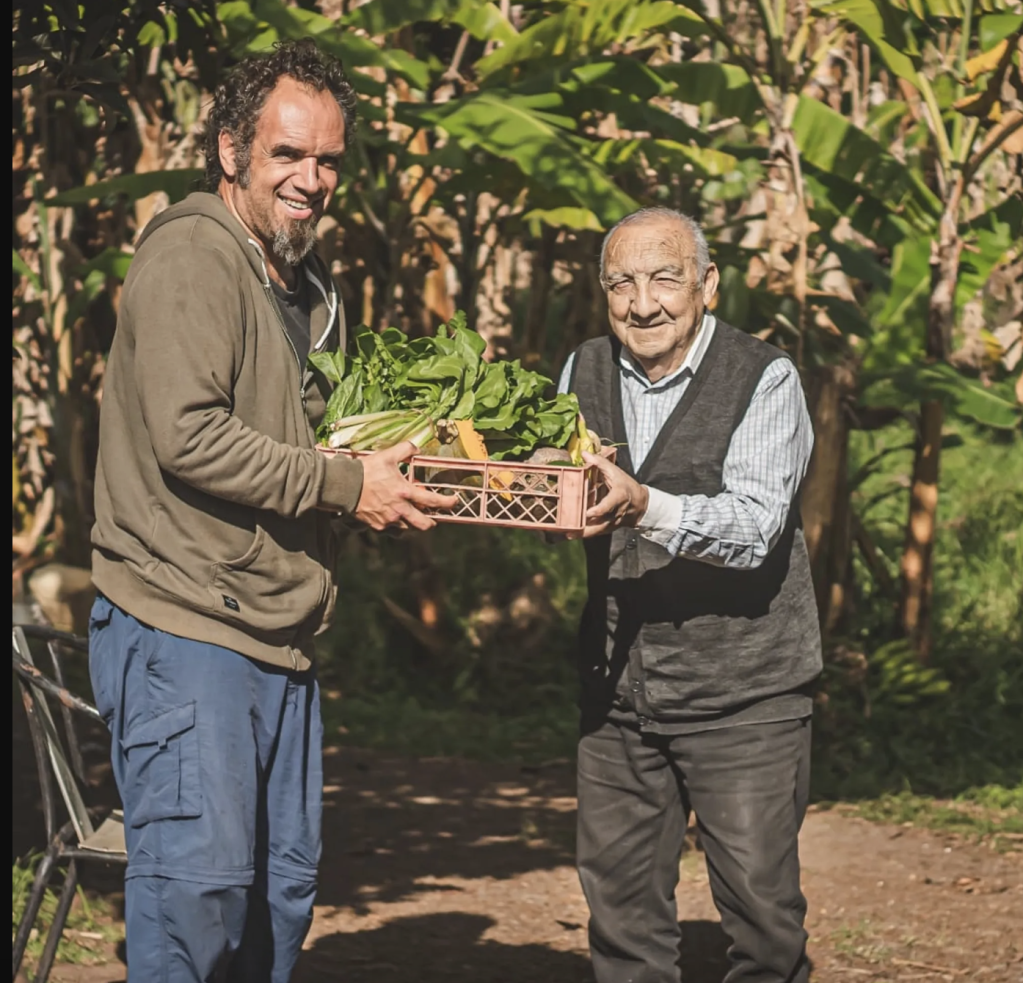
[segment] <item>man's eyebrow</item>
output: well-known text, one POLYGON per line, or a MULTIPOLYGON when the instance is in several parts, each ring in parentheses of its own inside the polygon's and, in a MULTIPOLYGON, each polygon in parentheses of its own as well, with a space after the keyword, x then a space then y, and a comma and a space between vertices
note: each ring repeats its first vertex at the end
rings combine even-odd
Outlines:
MULTIPOLYGON (((682 267, 674 265, 668 265, 657 269, 652 272, 648 276, 652 278, 665 273, 681 277, 686 277, 686 270, 682 267)), ((633 279, 635 274, 623 271, 616 271, 606 273, 606 280, 609 281, 625 279, 633 279)))
MULTIPOLYGON (((270 156, 286 156, 298 158, 302 158, 309 156, 308 152, 288 144, 283 143, 272 146, 269 151, 270 156)), ((345 152, 344 146, 339 148, 333 148, 322 154, 318 155, 319 159, 330 157, 342 158, 345 152)))

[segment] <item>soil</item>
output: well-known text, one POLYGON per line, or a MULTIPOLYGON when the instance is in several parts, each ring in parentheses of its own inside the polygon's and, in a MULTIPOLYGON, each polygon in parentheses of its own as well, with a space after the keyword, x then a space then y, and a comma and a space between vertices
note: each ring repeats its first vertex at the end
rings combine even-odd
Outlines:
MULTIPOLYGON (((586 983, 593 980, 587 956, 585 906, 572 864, 574 807, 572 766, 564 760, 533 768, 445 759, 414 760, 354 749, 331 749, 326 756, 324 851, 315 920, 293 981, 300 983, 586 983)), ((933 981, 993 983, 1023 983, 1023 851, 997 853, 990 843, 971 843, 925 829, 877 825, 839 812, 811 809, 800 837, 814 983, 933 981)), ((682 936, 681 961, 684 983, 719 983, 726 971, 726 941, 710 896, 702 854, 690 837, 677 894, 682 936)), ((106 962, 91 966, 57 964, 50 979, 64 983, 113 983, 126 979, 119 946, 106 943, 96 955, 106 962)), ((118 902, 116 874, 94 871, 88 885, 118 902)), ((31 789, 16 780, 16 814, 32 815, 31 789)))

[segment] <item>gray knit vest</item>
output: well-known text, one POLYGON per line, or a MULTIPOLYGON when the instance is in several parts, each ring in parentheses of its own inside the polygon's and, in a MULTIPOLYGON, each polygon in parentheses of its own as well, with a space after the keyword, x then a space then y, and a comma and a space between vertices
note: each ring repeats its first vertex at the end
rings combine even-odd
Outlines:
MULTIPOLYGON (((675 733, 746 722, 798 718, 812 712, 809 688, 821 671, 821 644, 816 606, 797 499, 781 538, 756 570, 732 569, 672 555, 631 528, 586 541, 588 596, 580 632, 583 730, 598 726, 605 718, 631 720, 650 730, 675 733)), ((618 341, 608 336, 586 342, 576 352, 571 383, 589 427, 618 444, 618 465, 642 483, 674 495, 717 495, 723 491, 722 470, 732 435, 743 419, 765 367, 784 353, 720 321, 696 374, 637 472, 630 459, 622 410, 618 341)))

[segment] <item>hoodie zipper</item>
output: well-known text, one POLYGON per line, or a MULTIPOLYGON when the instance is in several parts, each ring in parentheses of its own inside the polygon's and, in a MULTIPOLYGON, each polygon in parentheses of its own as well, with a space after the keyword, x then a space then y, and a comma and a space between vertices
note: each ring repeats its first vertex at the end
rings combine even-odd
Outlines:
POLYGON ((278 305, 272 289, 269 285, 264 284, 264 290, 273 307, 277 321, 295 358, 298 369, 301 401, 304 409, 306 404, 305 380, 301 360, 285 324, 283 316, 278 305))

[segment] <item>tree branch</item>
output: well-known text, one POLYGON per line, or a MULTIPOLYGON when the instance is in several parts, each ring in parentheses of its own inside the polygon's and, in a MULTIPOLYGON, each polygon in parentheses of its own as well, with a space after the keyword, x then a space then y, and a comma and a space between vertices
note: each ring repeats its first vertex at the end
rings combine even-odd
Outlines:
POLYGON ((989 131, 983 144, 974 156, 967 161, 963 173, 963 184, 967 185, 974 175, 987 158, 1003 143, 1023 126, 1023 113, 1017 109, 1005 114, 999 123, 989 131))

